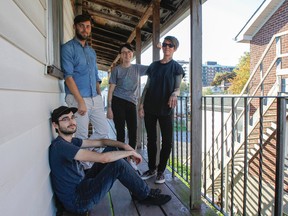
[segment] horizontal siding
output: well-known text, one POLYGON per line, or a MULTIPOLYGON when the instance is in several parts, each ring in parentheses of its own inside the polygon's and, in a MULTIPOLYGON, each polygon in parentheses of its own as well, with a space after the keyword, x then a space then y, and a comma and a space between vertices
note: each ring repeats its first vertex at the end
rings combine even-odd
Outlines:
POLYGON ((46 92, 50 92, 59 93, 59 91, 64 91, 61 85, 64 82, 45 74, 45 65, 37 61, 4 39, 0 37, 0 45, 1 49, 0 56, 1 61, 0 68, 1 73, 0 86, 1 89, 10 90, 20 90, 29 91, 46 92), (59 90, 59 86, 61 87, 59 90), (4 50, 4 52, 1 51, 4 50))
MULTIPOLYGON (((0 152, 1 164, 5 164, 8 166, 1 166, 1 172, 0 183, 1 187, 0 200, 0 209, 1 215, 42 215, 40 214, 32 214, 30 213, 32 209, 37 208, 34 211, 38 208, 42 209, 49 205, 52 195, 49 177, 48 150, 51 139, 51 129, 50 122, 44 120, 44 122, 26 132, 21 134, 0 146, 0 152), (17 202, 17 208, 13 207, 17 202), (43 133, 44 130, 47 133, 43 133)), ((34 117, 32 113, 30 116, 34 117)))
POLYGON ((14 0, 14 1, 22 11, 30 20, 35 26, 42 34, 45 38, 47 34, 46 35, 45 14, 45 10, 43 7, 43 6, 40 1, 33 1, 33 4, 30 3, 32 2, 25 0, 14 0))
MULTIPOLYGON (((49 121, 50 116, 50 112, 64 100, 64 95, 54 94, 44 94, 37 92, 32 93, 30 92, 1 91, 0 92, 0 100, 5 102, 5 106, 1 106, 1 112, 3 115, 0 120, 6 124, 0 124, 0 147, 5 144, 9 140, 19 136, 23 133, 25 133, 40 124, 46 121, 49 121)), ((43 131, 42 133, 47 133, 51 130, 47 131, 43 131)))
POLYGON ((46 38, 41 33, 23 12, 13 1, 9 0, 1 0, 0 3, 0 36, 1 36, 16 46, 21 49, 26 53, 39 61, 45 64, 46 60, 46 38))
POLYGON ((42 5, 44 9, 48 9, 47 8, 46 0, 40 0, 40 2, 42 5))
MULTIPOLYGON (((55 208, 52 196, 53 195, 49 178, 50 171, 48 159, 48 149, 51 141, 56 134, 51 126, 50 117, 51 112, 54 108, 64 104, 64 82, 46 74, 46 51, 47 43, 46 39, 47 9, 47 0, 41 0, 32 1, 22 0, 0 0, 0 57, 1 61, 0 68, 0 93, 1 109, 0 140, 0 173, 0 215, 19 216, 51 216, 55 215, 55 208)), ((71 25, 70 29, 67 27, 69 37, 73 32, 71 25)), ((68 12, 69 4, 65 2, 68 12)))

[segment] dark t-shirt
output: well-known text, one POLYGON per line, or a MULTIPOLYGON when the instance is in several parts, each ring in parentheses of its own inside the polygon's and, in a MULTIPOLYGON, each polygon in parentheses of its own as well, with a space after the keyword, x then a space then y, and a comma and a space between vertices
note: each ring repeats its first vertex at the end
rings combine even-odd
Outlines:
POLYGON ((82 144, 82 139, 73 138, 71 143, 66 141, 62 137, 58 136, 55 140, 53 140, 49 148, 49 161, 51 172, 51 178, 54 191, 58 197, 65 207, 73 206, 73 202, 75 197, 75 189, 77 185, 81 182, 84 177, 84 170, 82 166, 79 161, 73 159, 79 150, 82 144))
POLYGON ((176 79, 177 75, 183 74, 184 77, 184 71, 180 64, 173 60, 163 65, 160 61, 153 62, 148 68, 146 72, 150 80, 149 86, 146 93, 144 101, 144 108, 145 112, 156 115, 164 116, 172 114, 172 109, 168 105, 169 98, 174 91, 175 87, 176 79))

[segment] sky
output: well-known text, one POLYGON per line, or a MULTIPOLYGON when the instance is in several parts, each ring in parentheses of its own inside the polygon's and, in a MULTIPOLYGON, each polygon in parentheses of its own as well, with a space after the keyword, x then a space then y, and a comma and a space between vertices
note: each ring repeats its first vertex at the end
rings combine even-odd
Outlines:
MULTIPOLYGON (((234 40, 235 37, 264 0, 207 0, 202 6, 202 63, 209 61, 217 61, 217 64, 229 66, 236 66, 239 62, 240 57, 244 54, 245 51, 249 51, 249 44, 239 43, 234 40)), ((166 35, 174 35, 179 41, 180 45, 178 49, 174 54, 173 58, 176 60, 184 60, 188 61, 190 57, 190 15, 181 22, 161 38, 161 43, 166 35)), ((150 48, 142 54, 141 64, 150 64, 152 60, 152 49, 150 48)), ((162 52, 160 52, 160 58, 162 58, 162 52)))

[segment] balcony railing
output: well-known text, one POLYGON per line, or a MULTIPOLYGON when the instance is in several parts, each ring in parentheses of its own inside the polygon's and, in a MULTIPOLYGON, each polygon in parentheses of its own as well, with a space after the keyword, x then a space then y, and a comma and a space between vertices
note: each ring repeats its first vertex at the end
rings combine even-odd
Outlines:
MULTIPOLYGON (((239 96, 209 96, 203 97, 202 110, 203 119, 202 140, 202 193, 203 197, 222 213, 226 215, 279 215, 284 211, 288 211, 282 207, 288 204, 286 193, 288 187, 287 172, 284 168, 286 150, 285 136, 288 133, 285 131, 287 112, 287 97, 279 96, 272 97, 264 96, 257 97, 239 96), (251 112, 249 101, 253 101, 253 112, 251 112), (255 112, 255 101, 257 101, 258 106, 255 112), (227 122, 225 119, 228 115, 230 120, 227 122)), ((174 112, 174 139, 172 153, 168 164, 172 172, 172 174, 182 178, 183 182, 189 186, 190 178, 190 168, 193 161, 190 154, 191 150, 190 133, 190 103, 188 97, 179 97, 177 106, 174 112)))

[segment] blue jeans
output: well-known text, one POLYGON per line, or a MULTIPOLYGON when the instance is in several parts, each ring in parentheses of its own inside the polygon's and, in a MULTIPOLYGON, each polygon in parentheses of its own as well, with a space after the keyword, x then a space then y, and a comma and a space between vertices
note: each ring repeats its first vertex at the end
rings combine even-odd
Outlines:
MULTIPOLYGON (((118 179, 132 194, 140 200, 145 199, 148 195, 150 190, 148 186, 145 181, 143 181, 131 166, 124 158, 119 160, 105 164, 99 163, 95 163, 77 187, 76 190, 75 208, 70 210, 71 211, 77 213, 82 213, 88 211, 93 208, 94 205, 100 202, 103 197, 107 194, 112 187, 114 182, 118 179)), ((107 147, 104 151, 116 150, 115 148, 107 147)))

